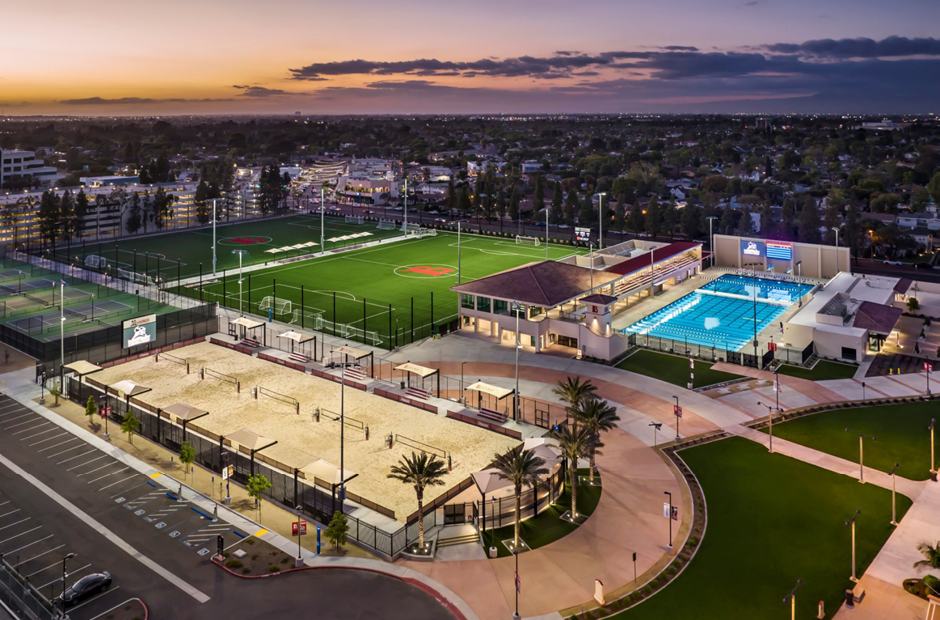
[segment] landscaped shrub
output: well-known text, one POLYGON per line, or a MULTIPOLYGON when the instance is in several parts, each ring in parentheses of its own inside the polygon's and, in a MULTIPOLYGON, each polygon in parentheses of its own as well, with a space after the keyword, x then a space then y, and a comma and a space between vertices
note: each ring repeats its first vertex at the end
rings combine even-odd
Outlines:
POLYGON ((226 567, 232 569, 242 568, 243 564, 240 560, 236 559, 232 559, 226 562, 226 567))
POLYGON ((653 590, 652 586, 648 585, 646 585, 643 589, 642 591, 645 596, 650 596, 648 595, 652 594, 653 590))

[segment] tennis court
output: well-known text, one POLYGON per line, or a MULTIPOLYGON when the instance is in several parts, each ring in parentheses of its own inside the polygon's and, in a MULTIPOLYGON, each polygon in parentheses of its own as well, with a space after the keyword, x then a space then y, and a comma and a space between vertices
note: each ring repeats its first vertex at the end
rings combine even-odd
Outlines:
POLYGON ((137 311, 136 307, 120 301, 112 300, 104 300, 87 304, 72 306, 66 306, 62 312, 58 309, 36 316, 19 318, 8 322, 7 324, 20 330, 28 333, 53 327, 58 328, 62 317, 66 318, 66 323, 85 322, 96 322, 97 326, 103 321, 111 322, 115 314, 126 314, 129 318, 131 314, 137 311))
MULTIPOLYGON (((77 265, 142 283, 165 282, 212 274, 212 231, 211 227, 197 230, 169 232, 137 238, 99 243, 77 244, 67 248, 58 247, 51 257, 61 263, 77 265)), ((241 262, 245 266, 320 252, 321 228, 319 215, 304 214, 228 225, 220 224, 216 226, 217 252, 217 271, 237 269, 240 257, 232 251, 244 251, 241 262)), ((327 251, 402 235, 399 229, 379 229, 376 222, 346 222, 345 217, 325 216, 322 237, 327 251)))
POLYGON ((737 351, 754 337, 755 331, 759 334, 812 287, 800 284, 732 275, 724 275, 714 281, 673 302, 624 329, 621 333, 637 333, 705 346, 737 351))

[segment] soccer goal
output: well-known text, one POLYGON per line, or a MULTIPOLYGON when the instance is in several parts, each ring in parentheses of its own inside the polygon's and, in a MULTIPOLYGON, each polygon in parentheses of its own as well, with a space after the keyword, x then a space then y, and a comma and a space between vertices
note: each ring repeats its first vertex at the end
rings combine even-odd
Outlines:
POLYGON ((345 222, 355 224, 364 224, 364 219, 362 216, 358 216, 346 215, 345 218, 345 222))
MULTIPOLYGON (((315 326, 322 325, 322 312, 315 312, 307 310, 303 310, 300 308, 292 309, 292 316, 290 324, 301 324, 301 322, 315 326)), ((314 327, 314 329, 321 329, 318 327, 314 327)))
POLYGON ((408 231, 407 236, 417 238, 432 237, 437 236, 437 232, 436 229, 417 228, 408 231))
POLYGON ((395 230, 397 227, 397 223, 393 220, 379 220, 379 221, 376 227, 379 230, 395 230))
POLYGON ((268 310, 273 308, 274 314, 278 315, 287 314, 292 312, 292 306, 291 301, 283 299, 276 299, 272 296, 264 296, 259 305, 259 310, 265 312, 268 310))
POLYGON ((526 245, 539 246, 541 245, 541 241, 538 237, 517 235, 516 238, 516 243, 526 245))
POLYGON ((126 280, 140 284, 149 285, 154 285, 155 283, 154 278, 148 275, 121 268, 117 268, 117 276, 126 280))
POLYGON ((94 269, 104 269, 107 265, 107 261, 104 257, 96 255, 87 255, 84 260, 84 264, 86 267, 90 267, 94 269))

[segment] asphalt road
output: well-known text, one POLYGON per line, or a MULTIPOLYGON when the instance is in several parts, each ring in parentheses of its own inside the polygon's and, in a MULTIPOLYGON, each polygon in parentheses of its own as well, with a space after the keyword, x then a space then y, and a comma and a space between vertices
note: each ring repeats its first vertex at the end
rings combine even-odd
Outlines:
POLYGON ((138 597, 148 605, 151 620, 220 617, 244 619, 283 617, 346 619, 404 619, 452 620, 453 616, 440 604, 417 587, 381 574, 352 570, 330 569, 304 571, 261 580, 246 580, 231 576, 209 562, 218 531, 224 534, 227 545, 252 532, 239 532, 223 521, 217 522, 127 466, 5 396, 0 396, 0 552, 47 595, 61 593, 62 559, 69 552, 77 555, 68 562, 69 584, 88 573, 107 570, 114 576, 111 588, 69 611, 72 620, 93 620, 128 599, 138 597))

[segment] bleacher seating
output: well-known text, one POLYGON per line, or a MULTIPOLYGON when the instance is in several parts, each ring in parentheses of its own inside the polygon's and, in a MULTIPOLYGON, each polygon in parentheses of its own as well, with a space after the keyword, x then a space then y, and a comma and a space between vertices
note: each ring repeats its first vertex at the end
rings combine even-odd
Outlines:
POLYGON ((499 424, 505 423, 507 419, 506 415, 494 410, 486 408, 481 408, 479 411, 479 416, 489 421, 499 424))
POLYGON ((363 369, 360 367, 346 367, 345 372, 346 378, 356 381, 362 381, 365 375, 363 369))
POLYGON ((311 361, 310 357, 300 352, 291 352, 288 358, 292 361, 302 363, 307 363, 311 361))
POLYGON ((407 397, 419 400, 426 401, 430 399, 431 395, 430 391, 426 390, 416 387, 409 387, 406 392, 407 397))
POLYGON ((254 339, 246 337, 241 340, 239 344, 251 348, 257 348, 260 346, 260 342, 254 339))

